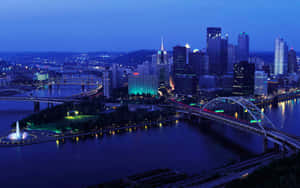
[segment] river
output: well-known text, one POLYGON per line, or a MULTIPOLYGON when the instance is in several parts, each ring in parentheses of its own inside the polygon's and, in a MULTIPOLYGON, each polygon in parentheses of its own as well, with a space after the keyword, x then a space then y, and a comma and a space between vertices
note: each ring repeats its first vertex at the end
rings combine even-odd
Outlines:
MULTIPOLYGON (((160 168, 169 168, 191 173, 199 173, 216 168, 230 162, 245 159, 262 151, 262 138, 235 130, 226 126, 203 120, 199 125, 194 125, 183 122, 170 126, 164 126, 160 128, 152 128, 118 135, 81 139, 77 142, 68 140, 63 144, 58 145, 54 142, 40 144, 21 147, 0 147, 0 165, 1 169, 0 186, 5 187, 81 187, 106 181, 149 170, 160 168)), ((266 109, 267 116, 286 132, 300 136, 299 116, 300 108, 299 100, 292 100, 266 109)), ((4 136, 10 129, 10 125, 17 120, 28 115, 33 112, 33 102, 7 102, 1 101, 0 106, 0 133, 4 136)), ((37 90, 33 93, 43 96, 48 95, 66 96, 80 92, 80 86, 55 86, 51 92, 47 89, 37 90)), ((43 104, 41 108, 46 108, 47 104, 43 104)))

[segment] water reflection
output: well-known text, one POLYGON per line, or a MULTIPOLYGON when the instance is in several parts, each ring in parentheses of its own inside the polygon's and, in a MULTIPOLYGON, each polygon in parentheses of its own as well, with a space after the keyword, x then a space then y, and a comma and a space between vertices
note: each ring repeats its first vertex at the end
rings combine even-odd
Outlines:
POLYGON ((300 111, 300 107, 299 103, 300 99, 294 99, 283 102, 279 102, 278 105, 273 106, 269 107, 268 114, 267 112, 268 117, 272 120, 272 122, 278 125, 280 125, 279 127, 284 131, 290 134, 293 134, 297 136, 300 136, 300 127, 298 126, 297 126, 300 120, 300 116, 299 115, 300 111))

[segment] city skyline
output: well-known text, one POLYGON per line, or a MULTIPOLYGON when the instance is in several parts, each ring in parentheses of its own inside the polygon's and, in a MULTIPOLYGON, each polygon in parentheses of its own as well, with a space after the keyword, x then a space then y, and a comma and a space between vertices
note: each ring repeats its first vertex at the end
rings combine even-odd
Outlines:
POLYGON ((189 0, 185 1, 163 0, 142 1, 138 0, 38 0, 2 0, 0 8, 0 87, 0 140, 2 173, 0 179, 2 187, 58 188, 135 187, 190 187, 263 188, 267 187, 300 188, 300 125, 300 52, 300 44, 298 21, 300 0, 254 0, 245 2, 234 0, 189 0))
POLYGON ((224 34, 229 32, 229 43, 237 44, 238 33, 245 32, 249 33, 251 40, 250 51, 274 51, 274 39, 279 36, 285 38, 290 46, 299 49, 300 40, 297 33, 297 8, 300 2, 294 1, 288 3, 280 1, 265 1, 237 2, 232 0, 215 2, 205 1, 174 2, 169 0, 145 2, 141 4, 136 0, 131 0, 124 2, 109 1, 105 0, 101 1, 94 0, 87 2, 80 0, 73 1, 67 0, 63 2, 57 1, 45 2, 47 1, 35 2, 28 0, 19 1, 13 0, 4 0, 0 9, 1 21, 5 27, 0 33, 1 46, 0 51, 81 51, 132 51, 140 49, 156 49, 162 35, 165 39, 165 49, 170 50, 174 46, 188 42, 194 48, 206 48, 206 27, 221 27, 224 34), (268 6, 272 2, 272 7, 268 6))

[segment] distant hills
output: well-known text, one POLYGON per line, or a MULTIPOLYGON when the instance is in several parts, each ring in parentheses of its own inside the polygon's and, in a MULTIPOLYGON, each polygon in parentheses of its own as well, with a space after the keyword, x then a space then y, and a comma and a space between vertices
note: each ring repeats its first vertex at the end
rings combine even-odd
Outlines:
MULTIPOLYGON (((22 63, 22 64, 33 63, 36 58, 41 59, 55 60, 57 63, 74 62, 71 60, 77 57, 84 55, 88 55, 88 59, 98 61, 105 63, 112 64, 112 63, 121 64, 129 66, 135 66, 142 63, 146 61, 152 61, 152 54, 156 54, 157 50, 136 50, 138 51, 126 52, 82 52, 84 53, 78 52, 0 52, 0 59, 2 59, 9 62, 22 63), (102 55, 107 55, 105 57, 102 55)), ((274 63, 274 52, 270 51, 261 52, 257 51, 258 52, 251 52, 250 57, 258 57, 264 60, 266 64, 274 63)), ((168 51, 169 56, 172 56, 172 51, 168 51)), ((297 55, 300 56, 299 52, 297 55)))

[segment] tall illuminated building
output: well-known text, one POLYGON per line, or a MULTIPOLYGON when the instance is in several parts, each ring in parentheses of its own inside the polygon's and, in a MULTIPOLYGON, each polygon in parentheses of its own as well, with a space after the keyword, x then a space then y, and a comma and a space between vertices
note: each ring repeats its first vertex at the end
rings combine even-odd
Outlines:
POLYGON ((238 51, 238 61, 248 61, 249 59, 249 35, 247 33, 243 32, 238 35, 238 47, 237 45, 238 51))
POLYGON ((173 75, 172 75, 174 83, 175 88, 175 92, 178 94, 189 95, 194 95, 197 89, 197 80, 196 75, 192 69, 190 61, 190 47, 188 44, 184 46, 175 46, 173 49, 173 75))
POLYGON ((232 94, 236 96, 246 96, 253 95, 254 93, 254 81, 255 65, 253 64, 251 64, 246 61, 244 61, 234 64, 234 74, 232 90, 232 94))
POLYGON ((156 62, 158 78, 160 86, 168 86, 169 84, 169 75, 170 71, 169 66, 169 59, 167 51, 164 48, 164 42, 162 37, 161 46, 160 51, 159 49, 157 53, 154 57, 153 60, 156 59, 155 64, 156 62))
POLYGON ((164 48, 164 41, 162 37, 160 50, 158 50, 157 55, 157 64, 168 64, 168 56, 167 52, 164 48))
POLYGON ((275 43, 275 51, 274 68, 274 75, 286 75, 288 71, 288 47, 285 41, 281 38, 276 38, 275 43))
POLYGON ((254 94, 256 95, 263 96, 267 96, 268 90, 268 77, 267 73, 266 73, 263 71, 255 71, 255 83, 254 94))
POLYGON ((207 37, 208 35, 207 42, 207 53, 209 57, 209 64, 210 74, 215 75, 222 75, 226 73, 227 72, 228 52, 228 40, 227 36, 224 38, 221 37, 221 29, 219 28, 215 28, 215 30, 212 28, 208 28, 207 31, 207 37))
POLYGON ((291 48, 288 53, 288 73, 293 73, 297 72, 297 60, 296 51, 292 48, 291 48))
POLYGON ((208 27, 207 30, 207 34, 206 38, 207 44, 208 47, 208 43, 209 39, 214 39, 220 37, 221 37, 222 29, 219 27, 208 27))

